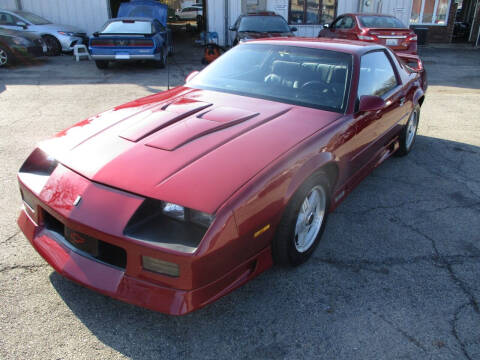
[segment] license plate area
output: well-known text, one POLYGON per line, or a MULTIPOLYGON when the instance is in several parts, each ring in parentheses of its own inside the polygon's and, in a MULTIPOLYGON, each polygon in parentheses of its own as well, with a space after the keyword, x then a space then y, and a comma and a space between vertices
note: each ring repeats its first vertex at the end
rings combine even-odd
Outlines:
POLYGON ((130 58, 130 54, 116 54, 115 57, 116 60, 129 60, 130 58))
POLYGON ((68 228, 65 228, 65 238, 71 245, 77 249, 82 251, 96 258, 99 256, 99 244, 98 240, 94 238, 84 234, 76 232, 68 228))
POLYGON ((398 44, 398 39, 386 39, 386 45, 391 46, 397 46, 398 44))

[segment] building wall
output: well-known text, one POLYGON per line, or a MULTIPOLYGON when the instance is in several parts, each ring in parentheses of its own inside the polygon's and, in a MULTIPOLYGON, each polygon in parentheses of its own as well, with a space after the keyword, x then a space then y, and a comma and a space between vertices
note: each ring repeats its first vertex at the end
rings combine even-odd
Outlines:
POLYGON ((457 8, 457 4, 453 1, 451 1, 448 18, 446 26, 438 25, 419 25, 411 26, 411 28, 428 28, 427 43, 449 43, 452 41, 454 25, 456 12, 457 8))
MULTIPOLYGON (((108 0, 21 0, 21 4, 23 9, 39 15, 49 20, 54 23, 76 26, 90 34, 100 29, 109 18, 109 7, 108 0)), ((10 6, 5 7, 15 9, 16 7, 16 0, 0 0, 0 8, 2 8, 4 3, 9 3, 10 6)))
POLYGON ((12 10, 17 8, 16 5, 16 0, 0 0, 0 9, 7 9, 12 10))

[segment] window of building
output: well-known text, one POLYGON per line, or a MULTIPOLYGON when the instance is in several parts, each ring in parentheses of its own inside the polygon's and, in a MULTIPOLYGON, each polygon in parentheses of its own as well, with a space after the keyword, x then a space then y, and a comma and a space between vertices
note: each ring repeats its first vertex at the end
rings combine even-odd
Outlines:
POLYGON ((289 23, 299 25, 303 24, 307 25, 322 24, 330 23, 334 20, 336 11, 337 0, 289 0, 289 23))
POLYGON ((411 16, 410 24, 441 25, 447 25, 449 9, 450 7, 450 0, 413 0, 411 16))

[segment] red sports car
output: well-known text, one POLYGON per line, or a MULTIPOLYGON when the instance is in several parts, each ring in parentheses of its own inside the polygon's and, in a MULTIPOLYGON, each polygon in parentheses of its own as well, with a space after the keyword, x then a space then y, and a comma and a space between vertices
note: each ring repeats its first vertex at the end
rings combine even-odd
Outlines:
POLYGON ((186 85, 125 104, 80 122, 39 145, 21 167, 18 176, 24 206, 18 220, 20 228, 35 248, 55 270, 69 279, 114 298, 168 314, 185 314, 214 301, 268 269, 272 264, 299 265, 311 256, 324 230, 327 216, 366 175, 392 154, 405 155, 412 149, 425 92, 424 74, 406 66, 391 50, 379 45, 342 40, 284 39, 250 41, 233 48, 202 71, 188 77, 186 85))
POLYGON ((396 52, 402 52, 412 54, 417 54, 417 35, 399 20, 393 16, 376 14, 356 14, 351 13, 341 15, 334 20, 331 25, 325 25, 323 30, 320 31, 318 37, 322 37, 357 40, 371 42, 387 46, 396 52))

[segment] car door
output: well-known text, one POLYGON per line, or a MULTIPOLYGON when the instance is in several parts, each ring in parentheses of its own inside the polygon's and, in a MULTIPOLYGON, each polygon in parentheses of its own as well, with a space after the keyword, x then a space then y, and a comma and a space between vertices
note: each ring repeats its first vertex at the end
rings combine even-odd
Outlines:
POLYGON ((383 98, 385 102, 385 107, 375 112, 355 113, 355 153, 351 164, 358 170, 372 161, 381 157, 385 147, 389 145, 398 131, 396 127, 404 115, 403 107, 405 102, 405 96, 401 82, 393 62, 385 50, 377 50, 364 54, 361 59, 357 96, 357 105, 362 95, 370 95, 379 96, 383 98))

